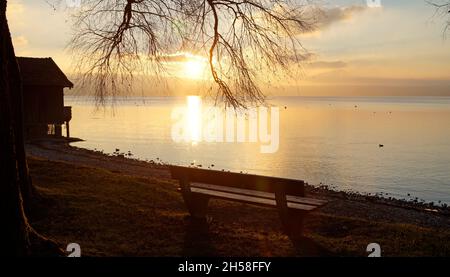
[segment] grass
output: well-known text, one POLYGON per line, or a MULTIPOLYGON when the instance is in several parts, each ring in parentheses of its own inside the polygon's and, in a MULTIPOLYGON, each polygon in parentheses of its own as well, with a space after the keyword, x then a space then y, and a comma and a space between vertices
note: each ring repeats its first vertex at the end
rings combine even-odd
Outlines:
POLYGON ((302 247, 294 247, 289 240, 281 231, 281 227, 276 210, 237 203, 215 200, 210 203, 210 220, 207 224, 190 220, 181 197, 176 190, 177 186, 175 182, 169 179, 134 177, 102 169, 79 166, 73 164, 30 158, 29 163, 33 181, 42 197, 35 205, 35 212, 31 217, 31 223, 39 232, 59 242, 63 248, 70 242, 80 243, 83 256, 320 256, 324 255, 349 256, 366 256, 366 246, 373 241, 381 245, 383 256, 450 256, 450 231, 405 224, 372 221, 362 218, 337 216, 332 213, 314 213, 307 219, 305 235, 307 239, 302 247))

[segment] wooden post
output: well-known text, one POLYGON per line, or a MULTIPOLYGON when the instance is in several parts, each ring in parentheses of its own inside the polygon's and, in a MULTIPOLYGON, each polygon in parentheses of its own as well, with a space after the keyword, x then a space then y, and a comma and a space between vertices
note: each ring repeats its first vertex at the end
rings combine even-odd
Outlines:
POLYGON ((187 176, 180 180, 180 185, 183 198, 186 205, 192 217, 200 219, 205 219, 206 217, 209 200, 208 196, 196 194, 191 192, 189 178, 187 176))
POLYGON ((287 204, 286 193, 281 185, 273 184, 276 185, 275 197, 278 211, 282 224, 283 228, 285 232, 294 244, 298 241, 303 237, 303 222, 305 213, 300 210, 289 209, 287 204))
POLYGON ((61 124, 54 124, 55 132, 55 136, 61 137, 62 135, 62 128, 61 124))
POLYGON ((69 138, 70 138, 70 126, 69 121, 67 121, 65 122, 66 126, 66 137, 69 138))

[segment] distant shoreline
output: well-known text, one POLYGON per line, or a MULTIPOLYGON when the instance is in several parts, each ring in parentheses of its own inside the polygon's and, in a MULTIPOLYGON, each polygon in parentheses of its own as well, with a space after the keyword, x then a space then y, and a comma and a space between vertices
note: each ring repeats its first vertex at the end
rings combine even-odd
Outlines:
MULTIPOLYGON (((279 99, 286 98, 293 98, 316 99, 333 99, 337 100, 342 99, 365 99, 369 100, 380 99, 394 99, 405 100, 409 98, 411 100, 436 99, 441 99, 450 100, 450 95, 311 95, 295 94, 277 95, 271 94, 267 94, 267 100, 279 99)), ((161 95, 157 94, 153 95, 129 94, 131 95, 105 96, 106 101, 107 100, 142 99, 150 98, 159 99, 184 99, 185 97, 194 94, 176 95, 178 94, 161 95)), ((87 93, 74 93, 67 91, 64 96, 66 99, 70 100, 78 98, 90 98, 95 101, 95 96, 91 94, 87 93)))

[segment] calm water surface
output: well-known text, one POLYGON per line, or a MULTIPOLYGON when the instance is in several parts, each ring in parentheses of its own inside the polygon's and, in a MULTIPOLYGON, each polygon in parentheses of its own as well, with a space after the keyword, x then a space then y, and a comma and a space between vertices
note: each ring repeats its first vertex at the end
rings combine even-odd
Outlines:
POLYGON ((158 158, 162 161, 181 165, 200 164, 207 167, 214 163, 214 168, 301 179, 311 184, 321 184, 332 185, 338 189, 370 193, 385 193, 392 197, 409 199, 417 197, 424 200, 450 204, 450 97, 346 97, 336 98, 314 97, 282 97, 274 99, 270 102, 280 107, 280 140, 278 152, 271 154, 260 154, 260 145, 255 143, 176 143, 172 140, 171 133, 174 122, 171 118, 171 112, 175 106, 184 104, 185 98, 152 97, 119 99, 114 109, 96 110, 91 98, 66 96, 64 104, 72 106, 71 135, 86 140, 73 144, 79 147, 101 150, 111 154, 117 148, 124 152, 132 151, 135 158, 154 160, 158 158))

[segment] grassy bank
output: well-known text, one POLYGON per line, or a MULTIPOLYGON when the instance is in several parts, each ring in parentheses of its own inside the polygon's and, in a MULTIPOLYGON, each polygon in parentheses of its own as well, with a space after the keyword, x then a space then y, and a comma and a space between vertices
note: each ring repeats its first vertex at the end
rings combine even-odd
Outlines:
MULTIPOLYGON (((32 224, 39 232, 60 242, 62 247, 71 242, 78 242, 81 246, 83 255, 96 256, 193 256, 197 255, 232 256, 366 256, 365 247, 372 242, 380 243, 383 256, 450 256, 450 231, 441 224, 416 224, 411 220, 405 221, 370 215, 370 209, 366 211, 355 209, 359 205, 372 205, 368 203, 338 202, 343 200, 334 199, 327 208, 313 214, 307 219, 306 238, 301 247, 294 247, 286 236, 282 233, 277 213, 274 209, 267 209, 243 204, 214 200, 210 204, 210 219, 208 223, 190 221, 181 197, 176 190, 176 183, 168 178, 147 176, 143 177, 126 175, 117 171, 83 166, 77 164, 37 158, 28 158, 34 183, 43 197, 36 204, 35 213, 32 217, 32 224), (353 209, 355 213, 347 212, 353 209)), ((389 215, 390 206, 374 206, 374 214, 389 215)), ((413 212, 405 209, 405 213, 413 212)))

